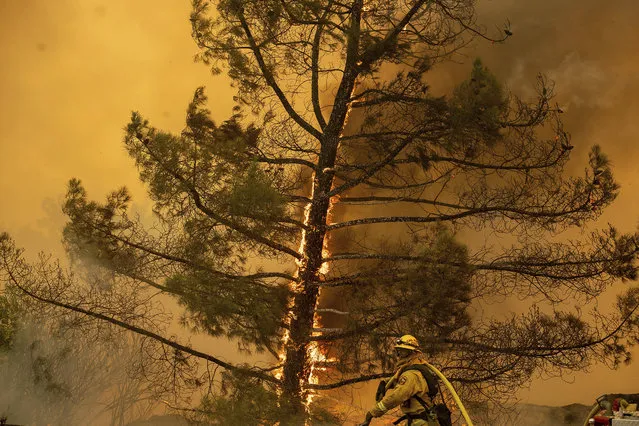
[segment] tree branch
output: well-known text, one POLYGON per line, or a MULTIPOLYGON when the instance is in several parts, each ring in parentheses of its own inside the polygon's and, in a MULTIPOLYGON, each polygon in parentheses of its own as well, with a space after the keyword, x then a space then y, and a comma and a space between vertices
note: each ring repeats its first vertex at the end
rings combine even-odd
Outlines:
POLYGON ((277 97, 286 111, 293 120, 312 136, 319 140, 321 139, 322 133, 316 129, 299 115, 292 106, 279 86, 272 73, 265 62, 260 49, 257 45, 254 39, 251 31, 245 18, 242 7, 238 14, 238 18, 248 40, 252 51, 259 66, 261 72, 269 86, 275 93, 277 97))
POLYGON ((638 304, 625 316, 615 328, 602 336, 593 340, 588 340, 578 344, 563 346, 530 346, 522 348, 503 347, 499 347, 477 342, 471 341, 447 338, 443 339, 444 343, 452 344, 460 346, 469 346, 475 349, 479 349, 483 351, 505 354, 539 358, 545 358, 562 352, 587 348, 604 343, 616 335, 631 318, 639 308, 638 304))
POLYGON ((249 375, 272 383, 279 383, 279 380, 272 376, 263 372, 252 369, 241 367, 231 364, 211 355, 196 350, 166 338, 160 335, 133 325, 129 324, 117 319, 97 312, 93 312, 89 310, 40 296, 24 288, 17 280, 11 269, 4 258, 5 268, 13 284, 21 291, 28 296, 38 301, 62 308, 104 321, 133 332, 153 339, 163 344, 196 357, 210 361, 228 370, 249 375))
POLYGON ((389 50, 390 46, 394 43, 401 32, 414 16, 428 0, 418 0, 392 30, 388 33, 384 39, 369 47, 368 50, 361 55, 361 62, 358 67, 361 69, 369 69, 373 63, 379 59, 389 50))
POLYGON ((393 376, 394 371, 390 372, 386 372, 375 374, 356 377, 357 378, 348 379, 337 382, 325 384, 313 384, 309 383, 305 385, 305 389, 320 390, 327 390, 334 389, 345 386, 377 379, 389 377, 393 376))
POLYGON ((316 167, 315 163, 305 160, 297 158, 271 158, 263 156, 259 156, 254 158, 257 162, 269 164, 291 164, 305 166, 309 168, 314 170, 316 167))
MULTIPOLYGON (((347 227, 385 223, 428 223, 454 220, 476 215, 490 213, 513 213, 534 218, 550 218, 565 217, 574 213, 585 211, 586 206, 582 205, 575 208, 563 211, 530 211, 522 209, 509 208, 500 206, 477 208, 472 208, 466 211, 455 214, 440 214, 430 213, 426 216, 398 216, 365 218, 336 223, 327 226, 328 231, 332 230, 347 227)), ((443 203, 427 200, 421 200, 420 202, 436 205, 443 205, 443 203)), ((360 199, 371 198, 393 198, 391 197, 360 197, 360 199)), ((396 201, 406 201, 404 198, 396 201)), ((359 199, 354 197, 350 201, 359 199)), ((414 203, 416 199, 412 199, 414 203)), ((451 207, 451 204, 446 207, 451 207)))
MULTIPOLYGON (((348 181, 330 191, 328 195, 330 197, 337 195, 360 184, 365 181, 388 164, 409 144, 415 139, 415 136, 411 136, 406 138, 393 149, 384 159, 373 165, 364 173, 360 176, 354 179, 348 181)), ((328 229, 330 229, 329 225, 328 229)))
POLYGON ((326 121, 323 115, 319 98, 319 58, 321 39, 322 41, 323 26, 322 21, 324 21, 328 15, 333 0, 329 0, 322 17, 316 26, 311 55, 312 59, 311 70, 311 91, 312 103, 315 115, 319 125, 323 131, 326 126, 326 121))
POLYGON ((196 207, 201 211, 218 222, 230 228, 251 239, 277 251, 288 254, 296 259, 300 259, 301 255, 296 251, 283 245, 270 240, 231 221, 222 216, 205 206, 198 191, 182 176, 175 171, 165 166, 163 161, 150 149, 150 141, 141 137, 137 136, 146 148, 152 158, 169 174, 182 184, 183 188, 190 194, 196 207))
POLYGON ((107 238, 112 238, 122 243, 127 246, 166 260, 172 261, 186 265, 197 270, 205 271, 212 274, 231 280, 274 278, 282 278, 291 281, 296 280, 293 276, 285 273, 275 272, 262 273, 247 275, 241 275, 229 274, 192 261, 172 254, 164 253, 138 243, 134 242, 102 229, 91 222, 83 219, 82 223, 101 233, 107 238))

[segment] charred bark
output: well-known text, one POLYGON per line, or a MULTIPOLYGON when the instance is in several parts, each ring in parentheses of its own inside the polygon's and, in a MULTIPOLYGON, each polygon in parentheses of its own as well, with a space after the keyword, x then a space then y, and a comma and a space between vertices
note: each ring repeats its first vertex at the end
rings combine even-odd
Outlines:
POLYGON ((330 171, 334 165, 340 136, 336 133, 323 138, 321 154, 318 160, 318 169, 314 178, 312 196, 307 221, 307 229, 300 251, 303 257, 299 262, 299 272, 290 312, 289 337, 286 349, 286 358, 283 366, 282 383, 282 409, 293 418, 303 416, 305 408, 304 404, 312 361, 309 357, 309 345, 312 336, 315 316, 315 310, 319 294, 318 280, 322 265, 324 241, 327 230, 327 219, 330 208, 330 192, 333 182, 333 175, 330 171))
POLYGON ((335 102, 328 122, 320 139, 321 149, 317 162, 310 206, 306 223, 305 237, 300 248, 303 258, 299 261, 298 280, 290 312, 290 321, 289 338, 286 349, 286 357, 283 368, 282 383, 283 408, 291 413, 293 418, 303 416, 304 407, 311 366, 308 350, 312 337, 316 306, 319 293, 317 283, 323 260, 324 239, 328 228, 327 223, 334 175, 333 171, 338 150, 341 134, 347 121, 351 97, 359 71, 357 67, 359 36, 359 27, 363 2, 360 0, 355 2, 352 9, 351 24, 352 31, 349 35, 347 53, 343 76, 335 98, 335 102))

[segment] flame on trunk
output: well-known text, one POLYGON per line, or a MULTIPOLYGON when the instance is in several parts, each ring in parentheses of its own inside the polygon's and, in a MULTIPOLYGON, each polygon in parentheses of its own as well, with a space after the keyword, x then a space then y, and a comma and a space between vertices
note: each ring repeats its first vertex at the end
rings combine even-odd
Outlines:
MULTIPOLYGON (((297 252, 302 255, 302 259, 297 259, 296 262, 298 268, 295 276, 297 276, 301 267, 304 265, 304 251, 306 243, 306 229, 303 228, 300 245, 297 252)), ((279 358, 282 366, 286 360, 286 349, 290 336, 290 329, 286 327, 282 339, 282 348, 279 353, 279 358)), ((308 226, 311 204, 309 202, 304 209, 304 216, 303 225, 308 226)), ((300 284, 296 281, 291 281, 289 284, 289 288, 293 294, 300 291, 300 284)), ((283 374, 283 368, 281 368, 275 375, 277 379, 281 379, 283 374)), ((290 327, 290 316, 286 318, 286 324, 290 327)), ((287 307, 292 309, 293 298, 291 298, 291 304, 287 307)), ((313 187, 311 194, 311 200, 312 198, 314 189, 313 187)))
MULTIPOLYGON (((333 358, 328 358, 316 341, 313 341, 309 346, 308 352, 311 363, 310 373, 308 379, 308 383, 313 384, 319 384, 319 378, 316 372, 328 370, 326 365, 338 361, 333 358)), ((317 310, 318 305, 321 299, 321 286, 318 291, 316 302, 313 326, 314 329, 320 329, 321 325, 317 310)), ((334 196, 329 201, 329 205, 327 213, 327 225, 331 223, 333 218, 332 214, 334 205, 339 201, 339 196, 334 196)), ((330 257, 331 253, 329 247, 329 240, 326 235, 323 240, 322 257, 324 259, 330 257)), ((307 411, 310 411, 310 406, 317 393, 311 390, 307 390, 306 407, 307 411)), ((324 261, 319 269, 320 276, 326 276, 330 271, 330 267, 329 262, 324 261)), ((349 102, 344 122, 344 126, 340 135, 340 139, 343 135, 343 131, 347 124, 351 113, 352 107, 349 102)), ((351 91, 351 95, 355 88, 351 91)))
MULTIPOLYGON (((307 351, 307 355, 310 362, 310 371, 306 381, 309 384, 319 384, 318 372, 327 370, 327 365, 338 361, 332 358, 328 358, 318 343, 314 341, 309 344, 307 351)), ((284 332, 282 339, 282 348, 279 353, 279 358, 281 362, 282 366, 276 375, 277 380, 283 377, 283 366, 286 361, 286 350, 290 337, 290 332, 288 328, 284 332)), ((298 252, 302 255, 301 259, 296 260, 297 266, 296 279, 299 275, 299 271, 306 265, 307 261, 305 257, 306 241, 306 229, 303 228, 298 252)), ((321 297, 321 288, 319 288, 314 310, 313 329, 321 328, 321 324, 317 311, 317 306, 321 297)), ((310 406, 317 393, 312 390, 306 389, 305 410, 310 413, 310 406)), ((327 224, 332 223, 332 211, 335 204, 338 200, 337 196, 330 198, 327 214, 327 224)), ((322 255, 323 259, 330 257, 330 251, 328 245, 328 238, 325 236, 323 240, 322 255)), ((296 280, 289 283, 289 287, 292 293, 297 293, 303 290, 303 286, 296 280)), ((312 201, 305 205, 303 225, 308 226, 312 201)), ((319 271, 320 277, 327 275, 330 271, 329 262, 322 262, 319 271)), ((344 122, 346 128, 352 108, 349 103, 344 122)), ((315 189, 315 174, 313 177, 313 183, 309 200, 313 200, 315 189)), ((291 319, 290 316, 285 319, 288 326, 290 324, 291 319)), ((293 298, 290 299, 289 312, 292 307, 293 298)), ((305 426, 308 425, 308 418, 305 422, 305 426)), ((343 136, 343 129, 339 136, 343 136)), ((351 95, 355 89, 355 86, 351 92, 351 95)))
MULTIPOLYGON (((336 359, 328 358, 317 342, 314 341, 309 345, 308 354, 311 361, 310 373, 308 379, 308 383, 313 384, 319 384, 319 379, 317 372, 323 371, 327 370, 326 364, 337 361, 336 359)), ((318 329, 322 326, 317 312, 317 308, 321 298, 321 287, 317 295, 315 310, 313 325, 313 329, 318 329)), ((330 252, 328 246, 328 238, 325 236, 323 243, 322 256, 324 259, 330 257, 330 252)), ((317 394, 312 390, 308 390, 306 400, 307 412, 310 408, 310 405, 317 394)), ((330 200, 327 216, 327 224, 332 222, 332 210, 335 203, 335 197, 330 200)), ((323 262, 319 270, 320 276, 325 276, 330 271, 329 262, 323 262)))

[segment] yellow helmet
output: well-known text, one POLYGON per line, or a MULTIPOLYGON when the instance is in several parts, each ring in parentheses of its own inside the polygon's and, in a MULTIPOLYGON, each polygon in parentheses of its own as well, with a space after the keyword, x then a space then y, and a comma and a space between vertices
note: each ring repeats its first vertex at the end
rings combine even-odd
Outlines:
POLYGON ((404 335, 395 342, 395 349, 401 348, 410 350, 415 351, 420 351, 419 344, 418 340, 414 336, 410 335, 404 335))

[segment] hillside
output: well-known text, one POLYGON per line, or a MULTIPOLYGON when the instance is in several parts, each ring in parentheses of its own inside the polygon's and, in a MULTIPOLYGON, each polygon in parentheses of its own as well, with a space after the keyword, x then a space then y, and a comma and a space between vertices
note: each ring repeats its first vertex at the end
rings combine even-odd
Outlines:
POLYGON ((518 407, 519 414, 513 423, 519 426, 582 426, 585 418, 592 407, 581 404, 574 404, 558 407, 545 406, 530 404, 520 404, 518 407))

